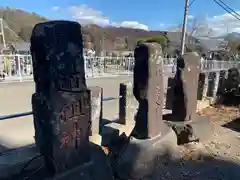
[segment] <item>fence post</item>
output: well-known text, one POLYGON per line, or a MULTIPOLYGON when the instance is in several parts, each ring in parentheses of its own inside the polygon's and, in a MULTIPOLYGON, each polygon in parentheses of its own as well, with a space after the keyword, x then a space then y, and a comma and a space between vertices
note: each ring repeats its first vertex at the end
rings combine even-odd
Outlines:
POLYGON ((200 73, 199 75, 198 88, 198 92, 197 90, 198 96, 197 100, 198 98, 198 100, 202 100, 203 98, 204 85, 205 81, 204 83, 205 79, 205 74, 204 73, 200 73))
POLYGON ((17 56, 18 66, 18 75, 21 82, 22 80, 22 75, 21 62, 20 55, 19 54, 15 55, 17 56))
POLYGON ((87 66, 87 56, 84 56, 84 66, 85 78, 88 77, 87 66))
POLYGON ((89 60, 90 64, 90 65, 92 73, 92 77, 94 77, 94 70, 93 63, 93 59, 94 58, 90 57, 90 62, 89 60))
POLYGON ((132 58, 128 57, 128 66, 127 71, 128 69, 128 75, 130 75, 131 67, 131 59, 132 58))
POLYGON ((133 114, 135 113, 130 111, 132 111, 133 102, 132 101, 134 97, 133 98, 132 88, 132 84, 130 83, 121 83, 119 87, 119 97, 120 95, 119 104, 119 118, 118 123, 121 124, 126 125, 127 123, 127 119, 132 120, 134 120, 134 116, 131 116, 129 117, 130 114, 129 113, 133 114))

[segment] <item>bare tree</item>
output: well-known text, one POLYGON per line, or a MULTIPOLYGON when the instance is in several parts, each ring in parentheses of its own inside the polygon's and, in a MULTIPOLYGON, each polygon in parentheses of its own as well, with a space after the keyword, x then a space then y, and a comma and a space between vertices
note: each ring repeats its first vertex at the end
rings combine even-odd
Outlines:
POLYGON ((209 25, 205 17, 197 16, 189 20, 188 27, 188 33, 190 36, 201 37, 209 37, 213 36, 213 30, 209 25))

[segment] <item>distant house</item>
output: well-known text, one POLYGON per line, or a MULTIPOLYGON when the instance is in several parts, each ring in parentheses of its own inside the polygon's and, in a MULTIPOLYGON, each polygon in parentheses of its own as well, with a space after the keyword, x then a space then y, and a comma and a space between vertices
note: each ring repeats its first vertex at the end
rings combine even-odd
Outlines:
POLYGON ((121 50, 123 51, 118 51, 114 50, 116 51, 110 51, 106 52, 106 56, 119 56, 128 57, 132 57, 134 53, 133 51, 121 50))
POLYGON ((0 45, 0 54, 6 54, 10 55, 15 53, 14 46, 9 44, 5 47, 3 46, 5 45, 0 45))
POLYGON ((0 53, 3 54, 21 54, 26 55, 30 54, 30 43, 21 43, 19 44, 11 44, 7 45, 7 47, 2 46, 4 45, 0 45, 0 53))
MULTIPOLYGON (((198 53, 202 56, 203 54, 205 55, 207 59, 211 59, 224 60, 228 59, 226 55, 227 47, 227 41, 220 39, 201 38, 197 38, 192 36, 186 35, 185 44, 185 52, 194 51, 198 53)), ((169 47, 167 48, 167 52, 168 56, 173 57, 177 56, 176 55, 176 50, 180 50, 181 48, 182 34, 182 32, 169 32, 168 31, 167 36, 170 42, 169 43, 169 47)))
POLYGON ((25 55, 30 54, 30 43, 19 43, 21 44, 16 44, 14 45, 15 53, 18 54, 27 54, 25 55))
POLYGON ((227 46, 227 41, 220 39, 213 39, 206 38, 202 39, 199 39, 200 44, 201 43, 205 50, 205 54, 207 58, 207 59, 222 60, 228 60, 224 58, 226 58, 227 46))

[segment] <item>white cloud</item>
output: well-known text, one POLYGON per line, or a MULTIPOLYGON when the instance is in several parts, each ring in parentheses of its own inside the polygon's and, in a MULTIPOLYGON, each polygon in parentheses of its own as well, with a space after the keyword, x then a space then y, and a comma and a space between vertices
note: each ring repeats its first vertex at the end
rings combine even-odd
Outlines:
POLYGON ((160 27, 163 27, 168 26, 166 24, 162 23, 159 24, 160 27))
POLYGON ((77 21, 81 23, 82 24, 97 24, 103 26, 111 25, 110 24, 110 20, 106 17, 104 16, 102 12, 88 7, 87 5, 82 5, 78 6, 73 6, 68 8, 69 11, 72 18, 77 21))
POLYGON ((56 12, 56 11, 60 10, 60 7, 56 6, 55 6, 51 8, 51 10, 56 12))
MULTIPOLYGON (((207 16, 203 17, 194 17, 194 20, 195 21, 189 21, 188 24, 190 29, 195 29, 193 35, 198 36, 215 37, 227 34, 228 33, 235 32, 239 32, 240 34, 240 21, 236 18, 231 15, 232 14, 225 13, 224 14, 212 16, 212 17, 207 16)), ((240 11, 238 12, 239 14, 240 12, 240 11)), ((193 20, 193 19, 189 19, 192 20, 193 20)))
MULTIPOLYGON (((72 6, 67 8, 67 12, 71 17, 74 20, 79 22, 79 23, 84 25, 89 24, 96 24, 102 26, 109 26, 124 27, 141 29, 148 30, 148 26, 144 24, 142 24, 136 21, 130 21, 114 22, 112 21, 107 17, 101 11, 91 8, 86 5, 79 5, 77 6, 72 6)), ((58 11, 60 9, 59 7, 58 11)))
POLYGON ((188 19, 191 20, 195 18, 196 17, 192 15, 188 15, 188 19))
MULTIPOLYGON (((239 32, 240 34, 240 20, 239 20, 230 14, 226 13, 224 14, 208 18, 207 19, 208 23, 210 28, 213 28, 214 31, 219 34, 223 34, 233 32, 239 32)), ((237 12, 240 13, 240 11, 237 12)))
MULTIPOLYGON (((225 14, 218 15, 211 17, 206 17, 205 22, 205 29, 208 28, 208 30, 211 30, 211 35, 214 36, 219 36, 223 35, 227 33, 236 32, 240 33, 240 20, 239 20, 230 14, 229 13, 225 13, 225 14)), ((240 11, 237 12, 240 13, 240 11)))
POLYGON ((117 25, 121 27, 132 28, 139 29, 148 30, 148 26, 144 24, 142 24, 136 21, 124 21, 120 23, 117 25))

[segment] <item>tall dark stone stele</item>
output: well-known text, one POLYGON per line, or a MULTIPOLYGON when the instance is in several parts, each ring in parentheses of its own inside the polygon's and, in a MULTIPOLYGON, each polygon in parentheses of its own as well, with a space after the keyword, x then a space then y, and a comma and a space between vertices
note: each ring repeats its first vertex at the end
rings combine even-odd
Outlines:
POLYGON ((91 119, 90 91, 86 88, 86 83, 84 66, 83 49, 81 27, 77 22, 63 21, 52 21, 38 24, 34 27, 31 39, 31 52, 33 59, 33 68, 36 90, 32 97, 32 103, 34 115, 35 135, 37 147, 39 147, 41 152, 44 156, 48 172, 52 174, 70 169, 82 163, 89 161, 89 129, 91 125, 91 119))
POLYGON ((181 57, 177 59, 177 69, 175 77, 174 90, 174 98, 172 106, 173 121, 191 121, 196 119, 197 99, 197 92, 199 80, 200 68, 200 59, 198 55, 193 53, 189 53, 184 56, 184 59, 181 57))
POLYGON ((166 126, 162 120, 163 97, 164 93, 163 82, 163 62, 161 58, 162 56, 162 50, 160 45, 156 43, 144 43, 138 45, 135 49, 134 56, 135 60, 134 75, 134 82, 133 93, 135 97, 139 104, 139 108, 136 117, 136 124, 134 129, 133 134, 136 138, 151 138, 157 136, 157 135, 166 133, 169 129, 166 126))
POLYGON ((119 154, 115 165, 116 173, 119 177, 119 179, 144 179, 144 176, 148 175, 156 168, 156 157, 164 156, 169 149, 175 147, 177 139, 171 128, 162 120, 162 113, 164 93, 163 74, 163 57, 161 45, 156 43, 143 43, 136 46, 134 53, 135 62, 134 73, 134 82, 133 93, 139 104, 138 111, 136 115, 136 121, 135 126, 127 145, 119 154))

